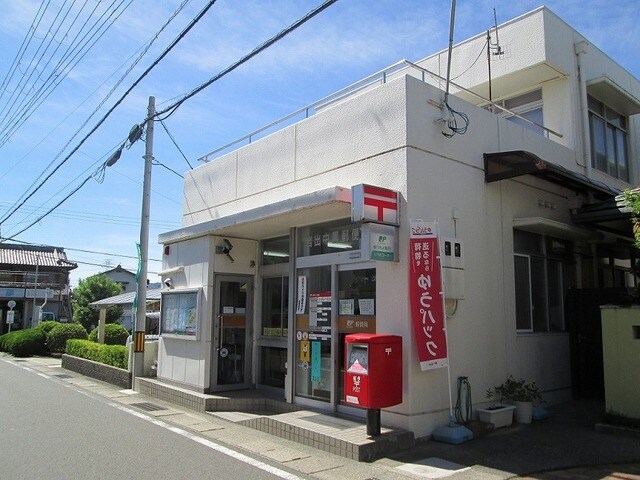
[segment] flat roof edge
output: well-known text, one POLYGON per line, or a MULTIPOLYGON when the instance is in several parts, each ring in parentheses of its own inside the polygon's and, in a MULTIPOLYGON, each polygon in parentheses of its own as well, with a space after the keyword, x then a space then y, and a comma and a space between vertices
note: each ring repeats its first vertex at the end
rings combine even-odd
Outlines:
POLYGON ((351 203, 351 189, 337 186, 305 194, 258 207, 248 210, 163 233, 158 236, 158 244, 169 244, 214 234, 220 229, 266 219, 290 212, 303 210, 332 203, 351 203))

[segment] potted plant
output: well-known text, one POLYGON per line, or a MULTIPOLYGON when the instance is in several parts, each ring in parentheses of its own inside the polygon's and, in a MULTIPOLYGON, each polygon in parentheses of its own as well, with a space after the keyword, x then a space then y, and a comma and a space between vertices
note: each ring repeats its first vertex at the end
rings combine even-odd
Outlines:
POLYGON ((543 402, 542 398, 538 388, 535 382, 528 383, 523 379, 516 380, 511 374, 502 385, 495 387, 496 392, 499 392, 503 398, 512 401, 515 406, 515 418, 518 423, 531 423, 533 407, 533 402, 543 402))
MULTIPOLYGON (((479 408, 478 410, 479 420, 486 423, 490 423, 494 425, 494 429, 511 425, 513 421, 513 413, 516 407, 512 405, 497 404, 493 403, 492 405, 486 408, 479 408)), ((494 396, 494 390, 490 387, 486 392, 485 398, 488 400, 492 400, 494 396)))

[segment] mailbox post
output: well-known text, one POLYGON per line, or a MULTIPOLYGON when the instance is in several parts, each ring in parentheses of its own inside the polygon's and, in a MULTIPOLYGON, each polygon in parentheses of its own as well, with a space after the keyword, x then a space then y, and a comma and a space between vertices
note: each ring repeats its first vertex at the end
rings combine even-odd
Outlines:
POLYGON ((380 421, 380 409, 402 403, 402 337, 394 335, 376 334, 350 334, 345 337, 345 395, 344 402, 348 405, 367 409, 367 434, 371 436, 380 435, 381 426, 380 421))

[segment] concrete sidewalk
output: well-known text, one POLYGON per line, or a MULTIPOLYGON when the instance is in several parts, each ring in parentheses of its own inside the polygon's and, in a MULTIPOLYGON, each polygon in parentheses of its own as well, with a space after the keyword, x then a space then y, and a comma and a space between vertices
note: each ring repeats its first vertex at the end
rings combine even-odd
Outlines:
POLYGON ((588 480, 605 479, 640 480, 640 437, 624 434, 598 433, 594 427, 603 412, 603 405, 599 402, 583 401, 573 402, 549 408, 550 417, 544 421, 500 429, 461 445, 449 445, 431 441, 420 441, 410 450, 369 463, 357 462, 305 445, 274 436, 225 419, 218 415, 198 412, 129 390, 125 390, 60 368, 60 359, 45 357, 17 359, 0 352, 0 359, 86 392, 107 403, 113 403, 228 446, 282 465, 306 476, 330 479, 404 479, 447 478, 453 480, 494 480, 512 478, 547 480, 579 478, 588 480))

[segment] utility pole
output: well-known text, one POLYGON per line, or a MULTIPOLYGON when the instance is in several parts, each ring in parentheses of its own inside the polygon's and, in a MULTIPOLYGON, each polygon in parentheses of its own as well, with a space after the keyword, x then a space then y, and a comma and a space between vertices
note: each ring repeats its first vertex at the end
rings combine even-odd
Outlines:
POLYGON ((133 346, 134 350, 132 372, 132 385, 135 389, 135 378, 143 375, 144 369, 144 347, 146 324, 146 307, 147 285, 150 206, 151 178, 153 155, 153 138, 155 107, 155 97, 150 96, 149 100, 147 117, 146 132, 144 175, 140 237, 140 273, 137 285, 137 293, 138 305, 136 316, 133 346))
POLYGON ((37 309, 36 301, 38 284, 38 278, 39 268, 40 256, 36 254, 36 265, 34 283, 34 287, 33 300, 31 320, 30 328, 37 326, 38 322, 36 315, 37 309))

